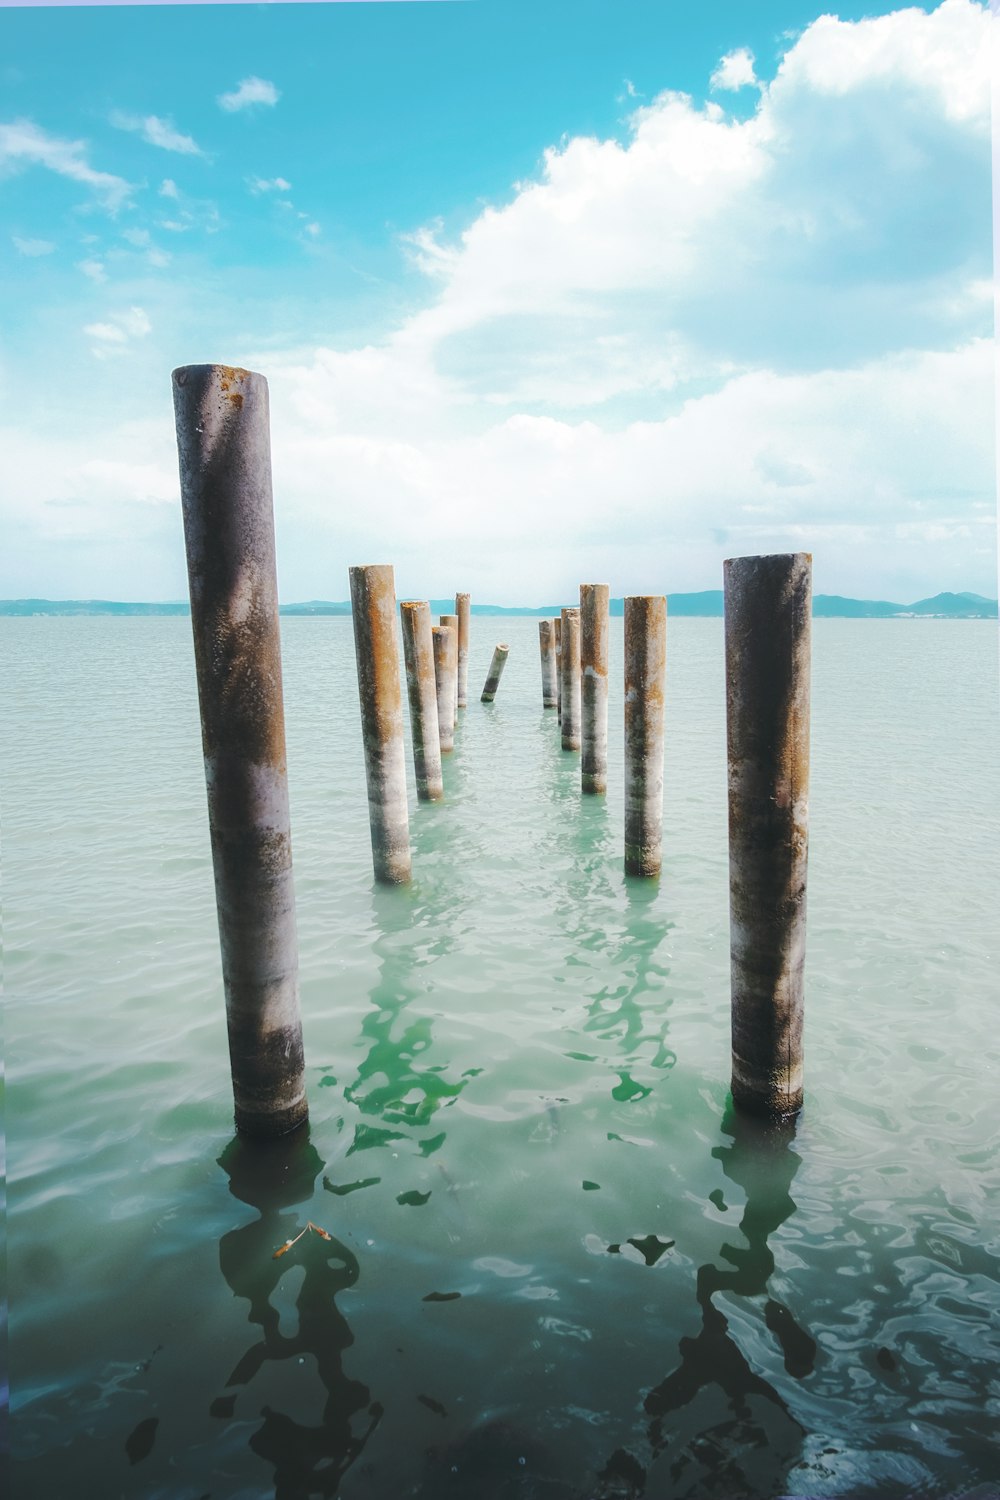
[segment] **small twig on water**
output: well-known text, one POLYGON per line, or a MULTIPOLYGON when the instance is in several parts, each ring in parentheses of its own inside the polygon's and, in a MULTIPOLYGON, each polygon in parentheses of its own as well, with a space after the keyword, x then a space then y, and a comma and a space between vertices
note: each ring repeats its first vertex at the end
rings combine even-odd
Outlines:
POLYGON ((272 1258, 277 1259, 287 1253, 307 1232, 311 1231, 317 1234, 324 1240, 331 1241, 332 1237, 326 1230, 308 1220, 305 1228, 296 1236, 287 1240, 274 1254, 272 1258))

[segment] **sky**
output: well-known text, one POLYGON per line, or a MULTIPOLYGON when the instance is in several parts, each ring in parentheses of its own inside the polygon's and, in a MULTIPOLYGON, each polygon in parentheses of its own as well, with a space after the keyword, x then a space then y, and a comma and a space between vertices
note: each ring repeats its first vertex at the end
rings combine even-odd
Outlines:
POLYGON ((810 550, 816 592, 911 602, 945 589, 997 596, 992 233, 988 6, 965 0, 906 7, 717 0, 704 7, 664 0, 386 0, 370 3, 0 8, 0 527, 0 597, 179 599, 187 595, 170 374, 177 365, 217 362, 253 368, 268 377, 280 599, 346 599, 351 564, 392 562, 400 597, 442 597, 462 588, 477 602, 531 605, 573 601, 580 581, 608 581, 613 595, 719 589, 726 556, 810 550))

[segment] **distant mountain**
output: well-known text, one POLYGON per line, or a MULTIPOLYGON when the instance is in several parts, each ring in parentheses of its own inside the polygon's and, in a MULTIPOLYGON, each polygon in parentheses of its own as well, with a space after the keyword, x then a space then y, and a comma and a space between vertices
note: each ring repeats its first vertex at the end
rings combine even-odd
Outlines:
MULTIPOLYGON (((908 605, 884 601, 870 601, 818 594, 813 599, 813 614, 817 617, 861 618, 998 618, 997 601, 972 593, 941 593, 908 605)), ((79 616, 102 615, 122 616, 189 615, 188 601, 154 603, 87 600, 54 601, 42 599, 0 600, 0 616, 79 616)), ((723 617, 723 590, 668 594, 668 615, 672 617, 723 617)), ((477 616, 546 618, 559 615, 560 605, 517 607, 472 603, 471 612, 477 616)), ((317 600, 280 606, 282 616, 350 616, 350 601, 334 602, 317 600)), ((429 600, 433 615, 454 612, 454 598, 429 600)), ((610 599, 610 615, 623 616, 623 598, 610 599)))

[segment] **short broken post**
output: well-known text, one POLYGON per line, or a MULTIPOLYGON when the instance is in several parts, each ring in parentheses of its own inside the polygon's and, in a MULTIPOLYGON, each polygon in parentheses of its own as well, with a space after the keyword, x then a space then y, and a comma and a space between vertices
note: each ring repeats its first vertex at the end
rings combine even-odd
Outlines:
POLYGON ((269 437, 268 387, 264 376, 228 366, 198 365, 176 369, 172 376, 182 505, 236 1126, 242 1135, 269 1138, 284 1135, 307 1120, 287 781, 269 437))
POLYGON ((580 617, 579 607, 568 607, 561 610, 561 742, 563 751, 579 751, 581 747, 580 617))
POLYGON ((558 690, 556 672, 555 637, 554 621, 542 618, 539 622, 539 637, 542 683, 542 694, 543 708, 556 708, 558 704, 558 690))
POLYGON ((439 624, 452 630, 455 644, 454 659, 454 679, 452 699, 453 703, 453 729, 457 727, 458 713, 458 690, 459 686, 458 665, 459 619, 458 614, 441 614, 439 618, 439 624))
POLYGON ((605 794, 607 789, 609 625, 609 586, 605 584, 581 584, 580 588, 581 658, 581 788, 584 793, 605 794))
POLYGON ((470 593, 455 593, 455 612, 458 623, 457 649, 458 653, 458 675, 457 708, 463 709, 467 707, 468 660, 470 632, 471 598, 470 593))
POLYGON ((356 654, 374 872, 377 881, 399 885, 411 877, 402 703, 396 627, 396 608, 393 567, 389 565, 369 565, 349 568, 352 614, 356 654))
POLYGON ((430 604, 426 601, 402 601, 400 609, 417 796, 420 801, 434 801, 443 799, 443 789, 430 604))
POLYGON ((451 753, 454 748, 455 711, 454 707, 457 657, 457 644, 455 631, 449 625, 432 626, 432 634, 440 753, 451 753))
POLYGON ((768 1119, 788 1118, 801 1110, 803 1093, 803 980, 806 936, 811 600, 811 555, 799 553, 729 559, 724 564, 728 769, 732 1019, 732 1098, 735 1106, 768 1119))
POLYGON ((656 876, 661 871, 664 761, 664 707, 667 605, 665 596, 629 596, 624 599, 625 833, 624 867, 627 875, 656 876))
POLYGON ((481 697, 481 702, 490 702, 494 700, 508 655, 509 647, 507 643, 499 643, 495 648, 487 677, 481 697))
POLYGON ((557 695, 557 723, 561 725, 562 717, 562 680, 561 629, 562 625, 561 616, 554 618, 553 623, 555 650, 555 660, 557 695))

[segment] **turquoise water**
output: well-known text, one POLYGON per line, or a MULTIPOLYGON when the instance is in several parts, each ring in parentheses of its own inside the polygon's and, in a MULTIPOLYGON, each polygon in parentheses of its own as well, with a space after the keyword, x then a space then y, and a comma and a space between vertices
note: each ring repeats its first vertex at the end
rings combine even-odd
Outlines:
POLYGON ((669 622, 664 874, 658 883, 626 882, 622 872, 621 621, 613 622, 610 795, 580 800, 577 757, 560 751, 554 713, 542 711, 536 621, 474 619, 470 695, 436 807, 410 804, 415 880, 406 891, 373 888, 350 621, 293 618, 282 621, 293 832, 311 1121, 309 1135, 251 1153, 234 1142, 189 623, 185 619, 5 620, 2 793, 14 1497, 142 1497, 146 1500, 465 1497, 937 1496, 1000 1494, 995 1432, 1000 1414, 1000 1128, 997 1121, 1000 744, 995 623, 815 621, 805 1112, 794 1131, 765 1137, 728 1114, 728 941, 722 621, 669 622), (496 640, 512 646, 495 704, 476 701, 496 640), (332 1240, 308 1232, 281 1260, 272 1253, 313 1220, 332 1240))

